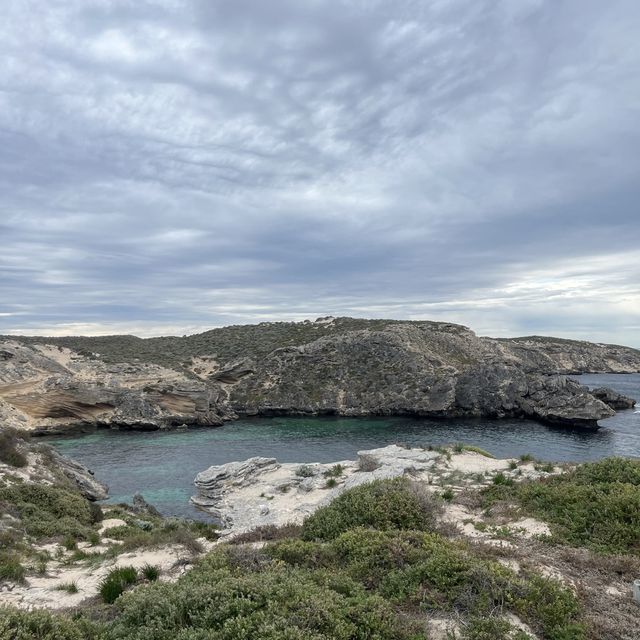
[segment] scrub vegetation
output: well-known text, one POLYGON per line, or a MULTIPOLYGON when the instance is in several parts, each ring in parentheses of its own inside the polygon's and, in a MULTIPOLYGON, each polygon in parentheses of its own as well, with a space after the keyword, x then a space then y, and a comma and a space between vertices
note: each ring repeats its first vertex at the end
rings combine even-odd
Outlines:
POLYGON ((484 500, 487 507, 495 506, 499 502, 516 504, 526 512, 547 522, 551 525, 554 540, 558 543, 589 548, 602 553, 624 553, 640 555, 640 460, 612 458, 596 462, 583 464, 569 472, 537 481, 515 483, 499 482, 485 492, 484 500))
MULTIPOLYGON (((97 605, 73 617, 39 612, 19 612, 8 608, 0 613, 0 638, 66 639, 197 640, 206 639, 237 640, 252 638, 279 640, 348 640, 353 639, 416 640, 429 638, 426 623, 430 616, 451 616, 464 621, 460 638, 527 638, 514 627, 507 614, 512 612, 543 637, 552 640, 579 640, 586 637, 580 603, 573 592, 556 581, 532 572, 516 573, 463 542, 452 540, 437 532, 438 500, 407 480, 389 480, 363 485, 346 492, 306 520, 301 530, 291 530, 292 537, 272 542, 260 549, 242 543, 221 545, 174 583, 156 582, 157 574, 147 568, 139 572, 129 566, 112 570, 100 585, 101 600, 112 609, 108 615, 97 605)), ((130 524, 110 533, 128 540, 130 524)))
MULTIPOLYGON (((429 619, 447 619, 458 623, 451 640, 525 640, 533 634, 541 640, 595 640, 603 634, 591 624, 583 593, 526 563, 516 568, 502 560, 504 551, 483 545, 473 544, 443 528, 441 514, 447 503, 423 486, 408 479, 379 480, 348 490, 307 518, 301 527, 288 526, 220 545, 196 561, 195 566, 173 582, 160 581, 157 566, 118 567, 105 576, 99 588, 99 601, 92 601, 72 615, 0 608, 0 640, 252 640, 429 640, 429 619), (264 542, 257 549, 252 540, 264 542)), ((627 556, 614 556, 617 563, 638 553, 637 495, 640 484, 640 462, 612 459, 580 466, 562 475, 512 484, 496 483, 476 495, 487 510, 516 507, 552 523, 555 537, 549 542, 540 541, 549 550, 571 545, 586 558, 614 558, 598 553, 624 552, 627 556)), ((29 505, 43 505, 67 524, 54 529, 48 514, 42 524, 29 523, 32 532, 54 531, 60 536, 91 529, 94 518, 86 506, 64 493, 40 494, 37 490, 11 487, 17 510, 29 520, 29 505)), ((184 544, 186 532, 195 538, 198 527, 150 514, 138 519, 122 506, 110 513, 126 522, 104 533, 123 542, 120 551, 168 540, 170 536, 184 544)), ((24 579, 24 570, 0 559, 0 569, 12 579, 24 579)), ((72 592, 74 584, 60 586, 72 592)))

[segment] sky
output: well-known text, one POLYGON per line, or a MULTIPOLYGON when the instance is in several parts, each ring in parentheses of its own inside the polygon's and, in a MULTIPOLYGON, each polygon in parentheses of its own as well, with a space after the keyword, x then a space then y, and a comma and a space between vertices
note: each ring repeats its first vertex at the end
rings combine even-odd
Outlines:
POLYGON ((483 335, 506 336, 541 334, 640 346, 640 4, 635 0, 325 0, 10 0, 0 23, 0 333, 54 335, 131 333, 142 336, 192 333, 222 325, 346 315, 459 322, 483 335))

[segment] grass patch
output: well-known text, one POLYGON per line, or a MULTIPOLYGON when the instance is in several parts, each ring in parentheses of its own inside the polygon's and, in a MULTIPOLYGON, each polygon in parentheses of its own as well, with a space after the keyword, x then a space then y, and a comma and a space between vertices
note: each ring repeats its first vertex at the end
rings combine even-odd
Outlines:
POLYGON ((110 604, 114 603, 116 599, 120 597, 128 587, 135 583, 137 579, 137 570, 133 567, 130 566, 126 567, 121 567, 111 570, 99 585, 99 592, 100 596, 104 602, 110 604))
POLYGON ((339 464, 335 464, 329 469, 323 472, 324 477, 329 478, 337 478, 343 475, 344 471, 343 465, 339 464))
POLYGON ((63 583, 55 587, 55 589, 60 591, 64 591, 70 594, 75 594, 79 592, 79 590, 76 581, 70 581, 72 582, 63 583))

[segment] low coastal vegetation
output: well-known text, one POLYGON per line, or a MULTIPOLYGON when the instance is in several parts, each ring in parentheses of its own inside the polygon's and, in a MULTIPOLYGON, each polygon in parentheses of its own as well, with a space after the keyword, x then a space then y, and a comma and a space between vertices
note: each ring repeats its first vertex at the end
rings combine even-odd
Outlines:
MULTIPOLYGON (((441 492, 407 478, 374 481, 349 489, 305 519, 302 526, 287 526, 246 534, 203 553, 203 538, 215 539, 216 533, 207 525, 163 518, 151 509, 136 513, 126 506, 110 506, 107 516, 115 525, 100 527, 100 510, 68 487, 43 487, 17 482, 0 490, 1 509, 21 520, 27 538, 9 540, 0 554, 0 580, 20 582, 36 572, 36 548, 28 549, 28 541, 76 542, 66 553, 70 561, 93 562, 86 546, 109 539, 118 542, 97 553, 99 560, 151 546, 176 543, 200 556, 190 570, 168 582, 159 566, 122 563, 103 575, 96 597, 68 614, 0 607, 0 640, 364 640, 528 640, 597 640, 633 636, 602 631, 590 618, 591 601, 569 581, 519 557, 519 563, 509 559, 509 546, 492 546, 467 539, 443 519, 445 510, 473 500, 485 514, 513 512, 537 517, 551 525, 552 536, 536 542, 551 556, 559 549, 574 549, 583 564, 592 563, 598 571, 625 563, 639 567, 640 541, 640 461, 613 459, 582 465, 536 479, 519 479, 520 465, 533 465, 527 458, 487 482, 484 487, 442 498, 441 492), (431 620, 446 620, 453 624, 447 635, 434 636, 431 620)), ((62 582, 58 588, 71 595, 84 591, 75 581, 62 582)), ((326 475, 326 481, 341 477, 344 469, 336 464, 326 475)))
POLYGON ((597 462, 584 464, 563 474, 549 477, 539 481, 515 483, 503 475, 494 477, 494 486, 485 491, 484 500, 486 507, 495 506, 497 502, 514 503, 529 514, 542 519, 551 525, 554 540, 559 543, 590 548, 598 552, 609 553, 630 553, 640 555, 640 461, 618 458, 611 458, 597 462))

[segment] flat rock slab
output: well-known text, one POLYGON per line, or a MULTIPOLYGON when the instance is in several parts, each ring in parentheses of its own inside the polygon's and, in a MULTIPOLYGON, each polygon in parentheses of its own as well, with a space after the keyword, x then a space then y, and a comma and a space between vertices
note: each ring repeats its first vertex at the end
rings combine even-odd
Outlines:
POLYGON ((280 526, 291 523, 298 524, 317 509, 328 503, 345 490, 376 480, 406 476, 417 481, 423 481, 435 491, 440 488, 438 481, 454 475, 457 482, 467 483, 476 482, 478 473, 486 474, 489 482, 491 475, 508 469, 510 461, 493 459, 474 452, 455 453, 420 449, 409 449, 394 445, 386 447, 358 452, 358 459, 323 464, 319 463, 306 464, 280 463, 275 459, 255 457, 244 461, 213 466, 196 475, 195 482, 198 492, 190 501, 220 519, 222 526, 222 536, 233 537, 261 526, 280 526))

